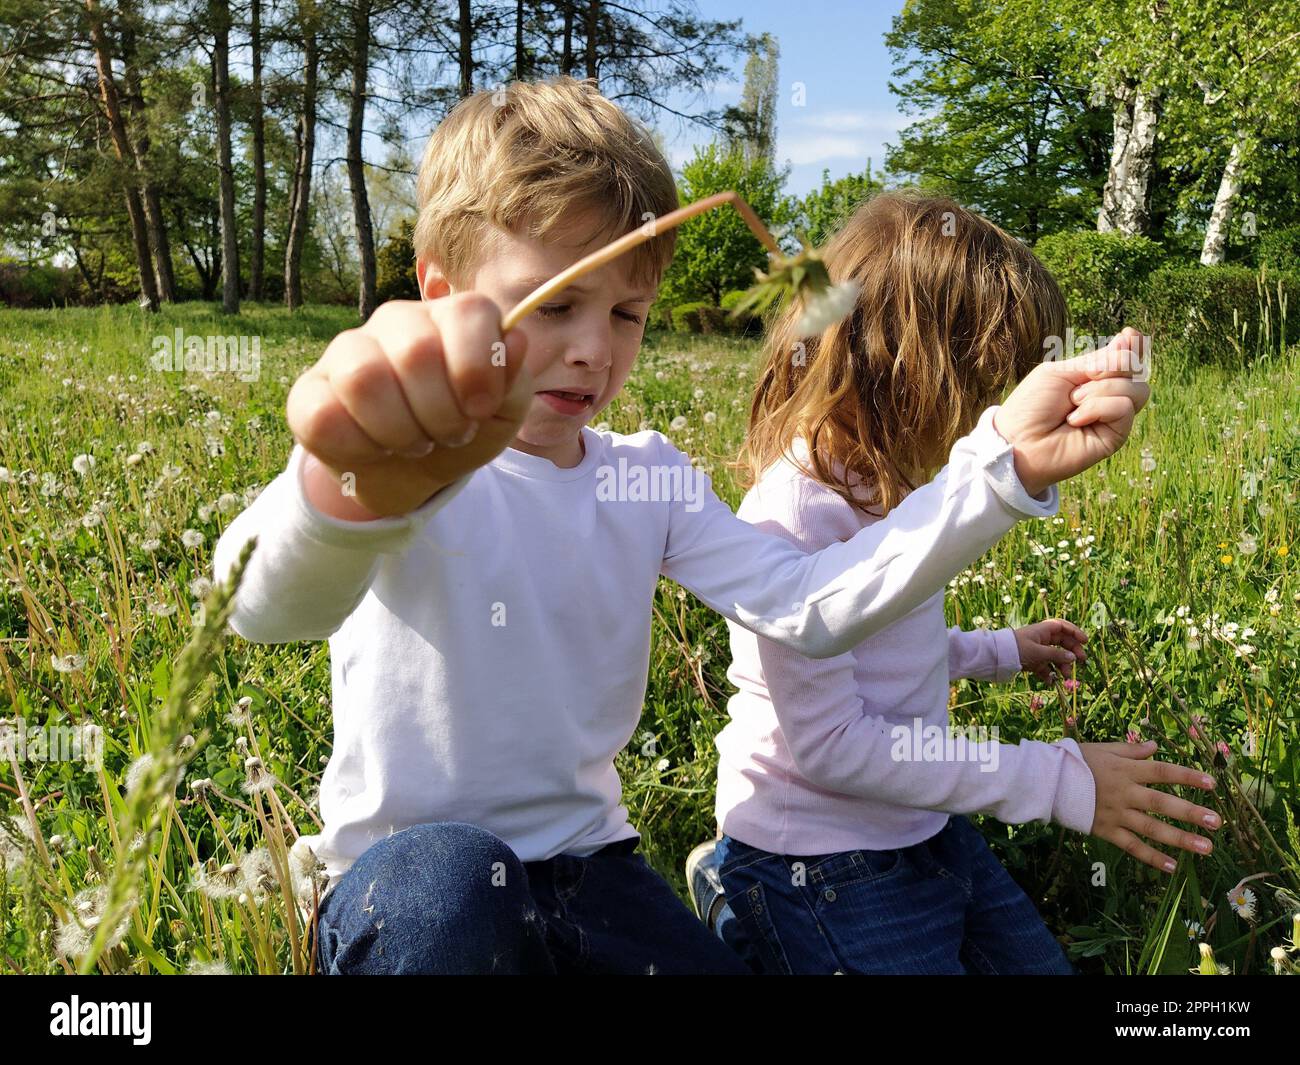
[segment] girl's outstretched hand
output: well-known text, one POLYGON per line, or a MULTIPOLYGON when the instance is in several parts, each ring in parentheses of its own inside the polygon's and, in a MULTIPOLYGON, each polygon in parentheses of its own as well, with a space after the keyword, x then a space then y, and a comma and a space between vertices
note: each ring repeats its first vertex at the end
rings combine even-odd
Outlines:
POLYGON ((1016 472, 1028 493, 1037 497, 1051 484, 1068 479, 1115 453, 1129 437, 1135 417, 1150 397, 1150 388, 1145 379, 1148 373, 1149 341, 1135 329, 1126 328, 1103 349, 1063 360, 1046 362, 1035 367, 1006 399, 994 416, 994 427, 1013 447, 1016 472))
POLYGON ((1171 874, 1177 866, 1173 859, 1145 842, 1142 838, 1202 855, 1212 852, 1210 839, 1179 829, 1156 818, 1153 813, 1202 828, 1216 830, 1222 826, 1222 818, 1212 810, 1147 786, 1153 784, 1183 785, 1210 791, 1216 786, 1213 779, 1201 771, 1170 763, 1149 760, 1157 748, 1154 740, 1138 744, 1120 742, 1079 744, 1082 754, 1093 774, 1096 791, 1096 810, 1090 834, 1113 843, 1139 861, 1171 874))
POLYGON ((1087 642, 1087 637, 1081 629, 1066 620, 1049 619, 1014 629, 1022 671, 1032 673, 1048 683, 1053 679, 1053 666, 1057 667, 1067 677, 1073 674, 1074 663, 1086 660, 1083 644, 1087 642))

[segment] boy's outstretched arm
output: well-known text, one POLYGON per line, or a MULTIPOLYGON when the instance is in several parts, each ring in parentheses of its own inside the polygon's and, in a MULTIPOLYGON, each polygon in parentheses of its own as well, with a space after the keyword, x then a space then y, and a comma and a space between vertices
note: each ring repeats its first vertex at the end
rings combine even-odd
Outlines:
MULTIPOLYGON (((1146 383, 1132 379, 1143 370, 1133 335, 1126 331, 1104 350, 1035 368, 1001 406, 987 409, 974 431, 954 446, 948 465, 929 483, 909 494, 898 507, 845 542, 809 555, 746 524, 710 492, 701 510, 674 503, 662 572, 691 590, 714 609, 756 633, 816 659, 840 654, 914 609, 987 550, 1021 518, 1052 516, 1059 505, 1055 484, 1106 458, 1122 445, 1150 391, 1146 383)), ((673 448, 677 462, 689 461, 673 448)))
POLYGON ((382 553, 402 551, 436 511, 447 505, 474 472, 507 446, 531 401, 529 378, 522 365, 527 338, 518 329, 502 339, 500 311, 485 295, 467 291, 427 302, 395 301, 382 305, 364 325, 337 335, 317 363, 297 379, 287 399, 286 419, 297 442, 288 466, 224 532, 214 552, 214 575, 223 580, 247 539, 259 539, 238 592, 230 627, 246 639, 270 644, 332 636, 363 599, 378 570, 382 553))

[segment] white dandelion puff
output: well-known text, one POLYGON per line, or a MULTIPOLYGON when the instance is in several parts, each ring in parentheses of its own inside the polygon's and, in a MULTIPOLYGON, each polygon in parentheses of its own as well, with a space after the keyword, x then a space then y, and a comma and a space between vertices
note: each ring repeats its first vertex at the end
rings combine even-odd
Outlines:
POLYGON ((66 655, 51 655, 51 665, 56 672, 65 674, 77 672, 84 668, 87 660, 85 655, 68 654, 66 655))
POLYGON ((224 976, 231 975, 230 971, 226 964, 220 960, 202 961, 192 961, 185 971, 185 975, 214 976, 224 976))
MULTIPOLYGON (((108 885, 99 885, 84 889, 76 895, 72 901, 67 918, 59 921, 56 939, 56 947, 60 954, 69 958, 79 958, 90 950, 104 916, 104 909, 108 901, 108 885)), ((130 924, 131 906, 126 906, 118 923, 109 934, 105 943, 105 950, 109 950, 121 943, 130 924)))
POLYGON ((854 309, 859 293, 859 283, 855 281, 846 281, 805 296, 801 315, 796 326, 796 333, 800 336, 820 335, 825 329, 846 317, 854 309))

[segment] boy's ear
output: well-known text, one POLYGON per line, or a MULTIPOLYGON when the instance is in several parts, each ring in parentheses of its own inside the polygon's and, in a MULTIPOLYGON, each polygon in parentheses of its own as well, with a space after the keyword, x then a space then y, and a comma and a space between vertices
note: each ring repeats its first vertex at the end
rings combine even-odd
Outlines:
POLYGON ((437 299, 450 293, 450 285, 437 263, 431 260, 417 259, 416 266, 417 278, 422 299, 426 300, 437 299))

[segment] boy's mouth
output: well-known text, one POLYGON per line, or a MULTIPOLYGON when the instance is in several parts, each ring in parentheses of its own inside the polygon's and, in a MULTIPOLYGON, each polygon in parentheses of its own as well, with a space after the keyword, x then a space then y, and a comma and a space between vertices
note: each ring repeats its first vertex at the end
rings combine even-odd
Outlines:
POLYGON ((538 392, 551 408, 562 414, 573 416, 584 414, 590 411, 595 397, 594 393, 583 391, 572 391, 555 389, 538 392))

